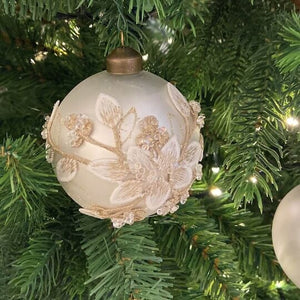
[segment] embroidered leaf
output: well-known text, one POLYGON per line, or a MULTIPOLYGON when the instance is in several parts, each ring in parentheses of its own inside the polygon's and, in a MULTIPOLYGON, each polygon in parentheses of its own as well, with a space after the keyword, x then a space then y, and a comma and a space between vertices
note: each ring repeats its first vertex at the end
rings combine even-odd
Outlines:
POLYGON ((175 189, 180 189, 188 187, 192 182, 193 179, 192 172, 191 168, 187 167, 180 167, 174 169, 170 176, 170 180, 175 189))
POLYGON ((175 86, 170 83, 167 84, 168 93, 173 103, 180 114, 186 117, 189 117, 190 115, 190 107, 186 99, 185 98, 175 86))
POLYGON ((202 160, 203 154, 203 150, 199 142, 194 141, 190 143, 185 152, 184 159, 184 164, 189 165, 187 166, 193 167, 197 165, 200 160, 202 160))
POLYGON ((112 159, 107 158, 109 159, 100 159, 92 161, 88 166, 88 168, 92 173, 101 178, 112 182, 119 182, 129 178, 130 174, 130 173, 129 169, 125 167, 125 165, 120 164, 118 160, 116 159, 110 158, 112 159))
POLYGON ((161 159, 164 166, 165 164, 165 167, 169 167, 171 165, 175 163, 177 163, 178 160, 180 155, 180 146, 176 137, 177 136, 172 136, 169 140, 163 147, 161 150, 161 159))
POLYGON ((113 192, 110 198, 111 203, 116 204, 123 204, 131 202, 143 196, 143 189, 142 182, 140 181, 134 180, 131 180, 124 182, 117 187, 113 192))
POLYGON ((135 109, 133 108, 131 108, 121 121, 120 128, 120 133, 121 141, 124 143, 129 139, 135 127, 137 119, 137 115, 135 109))
POLYGON ((101 93, 100 93, 97 100, 96 105, 96 116, 99 121, 105 125, 112 128, 116 126, 120 120, 122 116, 122 111, 120 106, 116 99, 108 95, 101 93))
POLYGON ((75 160, 68 158, 62 158, 57 162, 56 169, 56 173, 57 177, 60 182, 68 182, 72 180, 75 176, 77 172, 78 166, 77 160, 76 162, 75 160))
POLYGON ((79 209, 80 213, 85 214, 85 215, 97 218, 101 218, 100 217, 97 211, 95 210, 87 209, 85 208, 81 208, 79 209))
POLYGON ((149 187, 146 198, 146 206, 151 210, 156 210, 165 203, 165 201, 169 198, 171 190, 170 189, 170 185, 164 180, 161 180, 157 181, 149 187))
MULTIPOLYGON (((200 132, 199 140, 200 146, 203 152, 204 146, 204 141, 203 136, 200 132)), ((201 159, 202 161, 202 158, 201 159)))

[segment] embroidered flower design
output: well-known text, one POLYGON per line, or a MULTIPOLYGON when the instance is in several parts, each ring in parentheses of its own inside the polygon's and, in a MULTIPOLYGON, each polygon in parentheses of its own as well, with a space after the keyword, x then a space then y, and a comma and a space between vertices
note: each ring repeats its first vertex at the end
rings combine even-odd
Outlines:
POLYGON ((144 198, 148 209, 152 210, 156 210, 165 203, 167 199, 171 197, 173 189, 176 190, 186 189, 190 186, 193 180, 193 170, 201 155, 201 149, 199 143, 195 142, 190 143, 185 151, 184 159, 180 159, 180 146, 175 135, 162 147, 156 158, 152 158, 148 152, 138 147, 130 147, 127 153, 127 169, 126 171, 128 180, 120 180, 120 178, 111 176, 115 173, 125 173, 122 166, 118 171, 118 167, 117 161, 101 159, 92 162, 89 167, 92 172, 101 178, 108 179, 113 182, 119 182, 119 186, 114 190, 110 198, 111 203, 120 204, 125 204, 139 199, 144 198))
POLYGON ((79 147, 84 141, 84 137, 89 137, 92 132, 93 128, 93 124, 92 122, 86 115, 82 114, 70 114, 65 121, 65 125, 69 131, 70 143, 72 147, 79 147))
POLYGON ((159 128, 158 121, 156 117, 152 116, 148 116, 144 118, 139 122, 140 133, 136 138, 136 144, 144 150, 152 152, 155 151, 159 151, 166 143, 169 139, 169 133, 168 133, 166 128, 164 127, 159 128))

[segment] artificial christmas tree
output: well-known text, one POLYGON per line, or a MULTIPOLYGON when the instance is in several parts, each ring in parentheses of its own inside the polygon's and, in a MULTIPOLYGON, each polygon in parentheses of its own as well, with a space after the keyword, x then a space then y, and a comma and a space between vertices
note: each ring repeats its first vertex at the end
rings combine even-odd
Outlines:
POLYGON ((271 225, 275 211, 281 199, 300 182, 299 161, 299 82, 300 51, 299 44, 300 20, 292 2, 279 0, 241 1, 117 0, 113 1, 85 0, 51 1, 3 0, 0 5, 0 69, 0 133, 1 137, 0 160, 0 299, 237 299, 300 299, 300 292, 283 272, 275 256, 271 239, 271 225), (120 44, 120 31, 124 32, 124 43, 142 53, 145 69, 165 79, 177 87, 187 99, 199 102, 205 115, 203 177, 192 186, 190 199, 173 214, 152 217, 118 229, 113 228, 111 221, 96 219, 78 213, 79 206, 70 199, 59 185, 51 167, 45 160, 45 146, 40 134, 45 116, 50 113, 55 102, 63 99, 71 89, 89 76, 105 69, 105 56, 120 44))

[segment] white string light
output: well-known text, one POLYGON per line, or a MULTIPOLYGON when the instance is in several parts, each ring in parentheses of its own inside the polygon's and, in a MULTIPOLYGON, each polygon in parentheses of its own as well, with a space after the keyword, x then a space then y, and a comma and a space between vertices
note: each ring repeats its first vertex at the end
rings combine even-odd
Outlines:
POLYGON ((220 189, 217 187, 212 187, 210 190, 210 194, 215 197, 218 197, 222 195, 222 193, 221 189, 220 189))
POLYGON ((284 280, 280 281, 276 281, 275 284, 276 288, 282 288, 284 286, 285 282, 284 280))
POLYGON ((142 56, 142 60, 145 61, 147 61, 149 56, 150 55, 146 54, 142 56))
POLYGON ((219 173, 220 169, 219 167, 212 167, 211 169, 214 174, 215 174, 219 173))
POLYGON ((256 184, 257 182, 257 178, 255 176, 251 176, 249 179, 252 183, 256 184))
POLYGON ((299 125, 299 121, 298 119, 291 116, 286 119, 286 124, 289 126, 293 127, 297 127, 299 125))

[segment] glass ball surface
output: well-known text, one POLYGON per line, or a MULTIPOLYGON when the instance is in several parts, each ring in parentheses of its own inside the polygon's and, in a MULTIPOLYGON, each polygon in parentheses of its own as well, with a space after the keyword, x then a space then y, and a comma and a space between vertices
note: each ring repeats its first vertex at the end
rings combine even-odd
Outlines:
POLYGON ((188 196, 188 191, 194 179, 197 165, 202 156, 203 148, 200 131, 201 124, 196 125, 200 106, 194 101, 188 103, 175 87, 160 77, 145 71, 131 75, 114 75, 105 71, 96 74, 79 83, 65 98, 60 105, 56 105, 51 116, 45 125, 46 142, 53 166, 58 179, 68 195, 82 207, 81 212, 101 218, 109 217, 122 225, 155 213, 165 214, 178 208, 177 203, 188 196))

